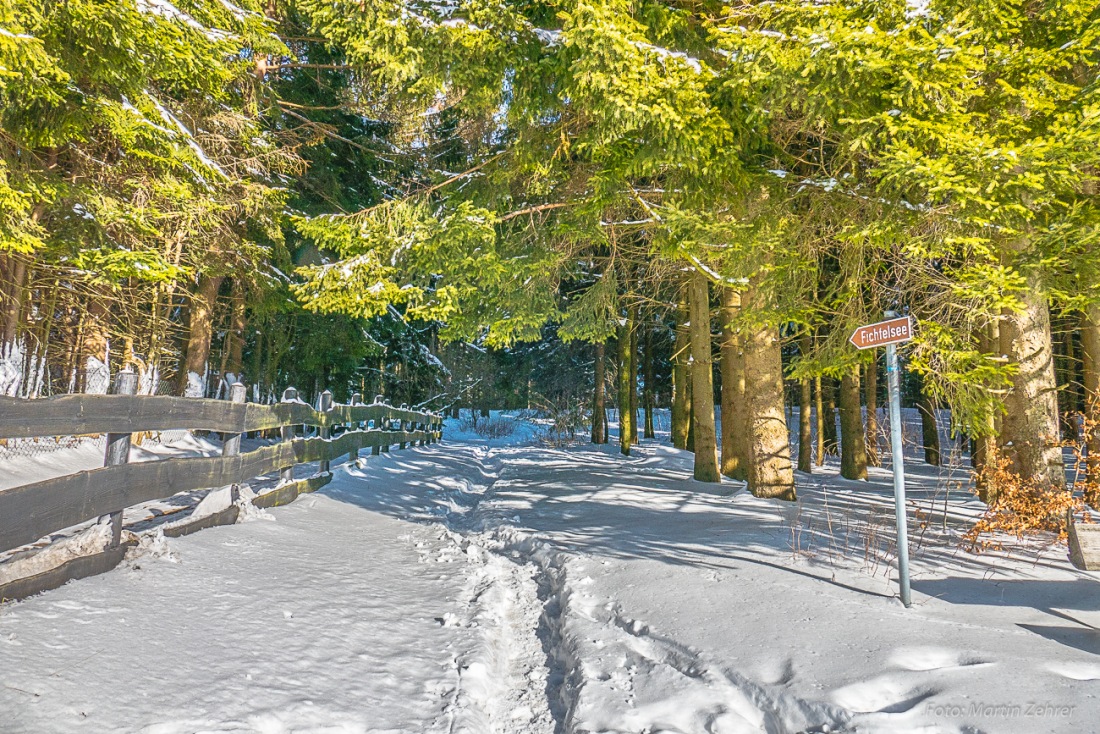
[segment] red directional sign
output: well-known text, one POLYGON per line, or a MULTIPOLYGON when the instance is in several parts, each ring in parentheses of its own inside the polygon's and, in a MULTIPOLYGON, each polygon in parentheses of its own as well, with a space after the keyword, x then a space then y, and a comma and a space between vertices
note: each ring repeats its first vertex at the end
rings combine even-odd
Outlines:
POLYGON ((910 318, 906 316, 877 323, 858 327, 850 337, 850 342, 859 349, 866 349, 906 341, 912 338, 912 327, 910 318))

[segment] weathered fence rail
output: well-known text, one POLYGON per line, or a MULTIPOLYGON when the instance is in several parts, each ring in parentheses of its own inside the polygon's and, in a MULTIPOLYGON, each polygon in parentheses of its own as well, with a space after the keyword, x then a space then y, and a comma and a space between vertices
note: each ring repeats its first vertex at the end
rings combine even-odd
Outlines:
MULTIPOLYGON (((32 543, 51 534, 99 518, 110 518, 115 527, 113 542, 99 562, 81 558, 47 579, 23 579, 0 586, 0 598, 17 598, 114 565, 123 556, 117 551, 123 509, 189 491, 240 485, 260 476, 280 472, 280 487, 255 499, 259 506, 285 504, 302 491, 314 491, 328 480, 316 476, 294 482, 294 466, 318 461, 322 472, 327 471, 329 463, 347 454, 356 459, 361 449, 370 448, 375 455, 391 447, 433 443, 441 437, 442 416, 394 407, 380 401, 364 406, 355 395, 350 405, 332 405, 330 393, 322 395, 321 411, 297 400, 296 390, 288 390, 281 404, 267 405, 243 403, 243 388, 235 391, 236 401, 133 395, 76 395, 34 400, 0 397, 0 439, 97 434, 109 435, 105 466, 0 491, 0 553, 32 543), (126 464, 130 434, 171 430, 208 430, 222 433, 224 450, 221 457, 174 458, 126 464), (278 430, 282 440, 244 453, 239 452, 242 433, 278 430), (317 427, 319 437, 296 437, 298 426, 317 427)), ((123 393, 128 382, 122 372, 117 383, 123 393)), ((229 523, 237 517, 235 508, 224 519, 229 523)))

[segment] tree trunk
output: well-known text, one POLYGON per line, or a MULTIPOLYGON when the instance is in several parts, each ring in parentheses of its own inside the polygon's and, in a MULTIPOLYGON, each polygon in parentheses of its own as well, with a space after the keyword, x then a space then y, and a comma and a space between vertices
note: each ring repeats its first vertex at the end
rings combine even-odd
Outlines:
POLYGON ((881 458, 879 442, 879 430, 877 408, 878 389, 877 384, 877 360, 865 365, 866 435, 867 466, 881 467, 881 458))
POLYGON ((825 434, 824 411, 824 402, 823 395, 822 378, 820 375, 814 378, 815 396, 815 413, 816 429, 815 462, 816 466, 823 466, 825 462, 825 434))
POLYGON ((1080 410, 1078 390, 1077 367, 1078 361, 1074 339, 1074 328, 1068 318, 1064 322, 1064 327, 1061 341, 1064 356, 1062 380, 1057 383, 1066 387, 1058 392, 1063 399, 1061 412, 1064 438, 1077 444, 1078 438, 1078 424, 1077 415, 1080 410))
POLYGON ((1023 311, 1006 319, 1001 329, 1002 348, 1017 367, 1010 390, 1005 398, 1005 413, 1002 423, 1003 451, 1011 462, 1012 469, 1025 478, 1034 478, 1045 484, 1063 487, 1065 480, 1061 446, 1059 440, 1059 426, 1049 313, 1046 295, 1037 276, 1028 277, 1028 287, 1022 296, 1023 311))
POLYGON ((837 427, 837 386, 834 378, 824 377, 823 382, 825 405, 824 430, 825 440, 825 454, 830 455, 837 455, 839 450, 837 427))
POLYGON ((632 326, 630 334, 631 362, 631 386, 630 399, 631 421, 631 443, 636 446, 639 442, 638 411, 639 404, 638 395, 638 337, 639 327, 638 310, 635 306, 631 311, 631 320, 632 326))
POLYGON ((687 324, 689 317, 686 304, 682 303, 677 312, 677 323, 675 329, 672 372, 673 390, 671 410, 671 440, 674 447, 680 449, 687 449, 691 420, 691 371, 689 366, 690 344, 689 328, 687 324))
POLYGON ((79 390, 86 393, 105 394, 110 391, 110 343, 108 325, 109 312, 107 306, 93 294, 88 300, 83 319, 80 355, 82 374, 79 390))
MULTIPOLYGON (((236 279, 233 284, 233 292, 231 308, 229 330, 227 335, 228 349, 226 372, 234 375, 237 381, 242 381, 243 355, 245 336, 246 323, 245 289, 243 281, 236 279)), ((254 375, 250 377, 254 382, 258 376, 254 375)))
POLYGON ((862 417, 859 372, 859 367, 852 367, 842 376, 839 393, 840 401, 841 436, 841 477, 853 480, 865 480, 867 476, 867 457, 865 443, 865 429, 862 417))
MULTIPOLYGON (((972 457, 972 463, 975 470, 976 482, 979 498, 988 504, 992 504, 995 499, 995 488, 989 486, 985 477, 985 472, 996 460, 998 449, 998 416, 992 406, 984 417, 984 431, 974 438, 972 457)), ((985 326, 979 329, 978 342, 979 350, 989 359, 997 359, 1000 354, 999 320, 993 319, 985 326)))
POLYGON ((655 439, 654 421, 655 391, 655 380, 653 346, 653 329, 646 323, 644 335, 644 356, 643 360, 644 382, 643 404, 645 416, 644 438, 655 439))
POLYGON ((201 275, 191 300, 189 331, 183 368, 180 373, 179 386, 181 393, 187 397, 204 397, 206 389, 207 369, 211 348, 214 308, 218 292, 223 278, 201 275))
POLYGON ((624 324, 620 327, 618 337, 619 377, 619 394, 618 398, 620 451, 625 456, 630 456, 631 439, 633 431, 633 417, 631 413, 631 395, 634 391, 631 346, 631 333, 633 329, 633 311, 629 311, 624 324))
MULTIPOLYGON (((769 327, 757 327, 750 330, 744 337, 745 390, 748 397, 751 425, 748 484, 751 492, 757 497, 771 497, 794 501, 796 497, 790 451, 788 429, 784 407, 784 388, 780 342, 777 330, 769 327)), ((752 309, 751 291, 744 307, 752 309)))
POLYGON ((1085 421, 1089 491, 1087 500, 1095 509, 1100 498, 1100 305, 1090 305, 1081 319, 1081 350, 1082 354, 1085 410, 1085 421))
POLYGON ((750 430, 746 402, 744 364, 738 332, 734 329, 734 323, 741 306, 741 294, 732 288, 723 287, 721 297, 720 319, 722 331, 720 367, 722 379, 721 390, 721 474, 740 480, 748 480, 750 430))
MULTIPOLYGON (((265 400, 266 389, 262 360, 264 343, 264 334, 262 329, 256 330, 254 350, 252 362, 252 380, 253 384, 256 388, 255 393, 260 400, 265 400)), ((364 396, 369 394, 364 390, 364 396)))
MULTIPOLYGON (((812 386, 810 378, 802 378, 799 384, 799 435, 798 470, 805 473, 812 473, 813 446, 812 425, 812 386)), ((811 349, 811 338, 809 334, 804 334, 800 340, 800 353, 803 359, 808 359, 811 349)))
POLYGON ((922 443, 924 448, 925 462, 930 465, 940 466, 942 462, 939 436, 934 403, 922 386, 918 407, 921 416, 922 432, 922 443))
POLYGON ((12 353, 16 339, 25 296, 25 285, 27 273, 27 264, 21 259, 13 259, 11 270, 11 280, 6 300, 3 305, 3 317, 0 321, 2 328, 2 342, 0 342, 0 358, 5 358, 12 353))
POLYGON ((606 442, 606 427, 605 420, 606 416, 605 365, 605 345, 602 341, 595 345, 593 406, 592 407, 592 430, 591 437, 592 443, 601 444, 606 442))
POLYGON ((694 479, 705 482, 720 482, 714 407, 713 366, 709 294, 709 280, 700 270, 692 272, 690 305, 691 319, 690 327, 692 366, 692 407, 694 430, 694 479))
POLYGON ((798 470, 807 473, 812 473, 813 448, 812 443, 812 390, 810 378, 804 378, 800 381, 799 422, 799 441, 798 470))

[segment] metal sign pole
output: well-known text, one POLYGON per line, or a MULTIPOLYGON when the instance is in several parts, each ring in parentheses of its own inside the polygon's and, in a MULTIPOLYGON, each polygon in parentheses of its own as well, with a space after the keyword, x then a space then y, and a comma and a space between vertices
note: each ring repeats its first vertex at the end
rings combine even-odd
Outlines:
POLYGON ((891 431, 891 444, 896 511, 897 531, 898 563, 901 601, 907 609, 911 604, 907 527, 905 497, 904 472, 900 398, 899 371, 896 344, 891 343, 886 346, 886 368, 888 380, 889 404, 891 431))

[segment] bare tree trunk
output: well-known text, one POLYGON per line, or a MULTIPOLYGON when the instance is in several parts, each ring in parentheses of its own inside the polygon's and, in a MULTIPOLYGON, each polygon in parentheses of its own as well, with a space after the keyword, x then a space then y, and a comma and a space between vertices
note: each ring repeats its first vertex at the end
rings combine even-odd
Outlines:
POLYGON ((818 466, 823 466, 825 462, 825 437, 824 404, 823 395, 822 378, 820 375, 814 378, 815 396, 816 435, 815 456, 815 464, 818 466))
POLYGON ((714 407, 713 366, 709 290, 709 281, 701 271, 696 270, 692 272, 690 305, 691 319, 692 391, 695 459, 694 464, 694 479, 705 482, 720 482, 714 407))
POLYGON ((798 461, 798 470, 807 473, 812 473, 812 457, 813 453, 811 415, 812 392, 811 383, 808 378, 803 378, 800 382, 799 450, 798 461))
POLYGON ((877 362, 873 361, 865 366, 866 437, 867 465, 875 467, 881 466, 881 456, 879 444, 879 430, 877 408, 878 389, 877 384, 877 362))
MULTIPOLYGON (((991 407, 984 419, 984 431, 974 438, 974 446, 972 461, 976 474, 976 482, 979 498, 988 504, 992 504, 996 498, 994 490, 985 480, 985 470, 996 462, 999 430, 997 413, 991 407)), ((989 359, 1000 358, 1000 344, 999 321, 994 319, 979 330, 979 349, 989 359)))
POLYGON ((690 341, 688 322, 689 318, 688 309, 684 302, 678 310, 673 351, 673 366, 672 370, 673 390, 671 410, 671 438, 674 448, 687 449, 691 420, 691 372, 689 367, 690 341))
POLYGON ((653 331, 648 322, 644 327, 644 355, 643 359, 644 385, 643 404, 645 416, 644 438, 655 439, 654 420, 655 395, 654 397, 655 383, 654 358, 653 351, 653 331))
MULTIPOLYGON (((256 333, 253 357, 252 376, 252 383, 258 387, 257 392, 262 400, 263 399, 268 385, 262 361, 264 350, 264 334, 262 329, 257 329, 256 333)), ((368 395, 368 391, 364 391, 364 395, 368 395)))
MULTIPOLYGON (((243 355, 246 325, 245 286, 243 281, 234 279, 229 329, 227 334, 228 354, 226 361, 226 372, 234 375, 238 381, 242 381, 243 355)), ((258 378, 258 374, 250 377, 254 383, 258 378)))
POLYGON ((81 371, 80 392, 103 394, 109 392, 110 384, 109 350, 110 346, 109 333, 107 321, 109 314, 107 306, 93 294, 89 299, 83 317, 80 367, 81 371))
POLYGON ((1100 305, 1090 305, 1086 310, 1081 320, 1081 339, 1083 371, 1087 457, 1087 466, 1089 482, 1089 496, 1086 500, 1095 508, 1100 497, 1100 305))
MULTIPOLYGON (((798 470, 805 473, 812 473, 813 448, 812 443, 812 390, 810 378, 801 378, 799 385, 800 389, 799 398, 799 437, 798 470)), ((807 358, 810 352, 811 337, 807 334, 800 339, 800 351, 803 358, 807 358)))
MULTIPOLYGON (((751 435, 748 482, 750 491, 757 497, 771 497, 794 501, 796 497, 790 451, 788 428, 784 408, 784 388, 780 342, 777 328, 756 327, 747 333, 743 341, 745 369, 745 390, 748 398, 751 421, 751 435)), ((745 299, 745 308, 753 308, 754 297, 751 292, 745 299)))
POLYGON ((867 458, 865 444, 865 429, 862 417, 860 390, 859 367, 852 367, 842 377, 840 386, 841 452, 841 477, 853 480, 865 480, 867 476, 867 458))
POLYGON ((27 276, 27 263, 21 259, 13 259, 11 270, 11 280, 6 300, 3 305, 2 332, 2 342, 0 342, 0 358, 7 357, 12 352, 16 339, 25 296, 25 284, 27 276))
POLYGON ((724 287, 721 294, 720 320, 722 332, 720 349, 721 387, 721 474, 740 480, 747 480, 748 476, 750 428, 748 422, 748 412, 746 403, 744 363, 738 334, 733 325, 741 306, 741 294, 732 288, 724 287))
POLYGON ((631 395, 634 391, 631 346, 631 333, 633 329, 633 312, 628 309, 626 321, 619 329, 618 342, 619 372, 619 394, 618 398, 620 451, 625 456, 630 456, 631 439, 633 431, 633 416, 631 412, 631 395))
POLYGON ((1036 275, 1028 277, 1028 287, 1022 295, 1024 310, 1006 319, 1001 329, 1002 348, 1009 347, 1005 352, 1018 369, 1012 377, 1012 386, 1005 398, 1006 412, 1002 422, 1003 451, 1012 463, 1013 470, 1022 476, 1060 487, 1066 484, 1059 435, 1059 425, 1049 312, 1045 291, 1036 275))
POLYGON ((835 455, 839 453, 839 446, 837 428, 837 390, 836 379, 829 377, 824 377, 823 382, 825 405, 824 428, 826 454, 835 455))
POLYGON ((591 437, 592 443, 599 444, 606 443, 606 436, 607 430, 605 422, 606 417, 605 362, 605 345, 602 341, 595 345, 594 378, 594 394, 592 412, 592 433, 591 437))
POLYGON ((1063 406, 1060 410, 1063 423, 1063 430, 1065 438, 1076 443, 1078 439, 1078 427, 1077 414, 1081 410, 1078 390, 1079 382, 1077 376, 1077 369, 1078 361, 1074 336, 1074 324, 1067 317, 1063 322, 1064 326, 1061 341, 1064 359, 1062 373, 1064 380, 1057 383, 1066 387, 1058 392, 1063 399, 1063 406))
POLYGON ((631 421, 631 443, 635 445, 639 444, 638 409, 639 405, 638 384, 638 334, 640 326, 637 307, 633 307, 631 311, 631 318, 632 326, 630 335, 631 355, 631 386, 630 399, 631 421))
POLYGON ((214 307, 219 289, 223 278, 201 275, 191 300, 189 331, 184 364, 180 373, 179 388, 186 397, 205 397, 207 370, 211 349, 214 307))
POLYGON ((928 393, 922 387, 921 394, 918 404, 922 426, 922 443, 924 447, 925 461, 928 465, 940 466, 942 462, 938 427, 935 412, 935 405, 928 393))

